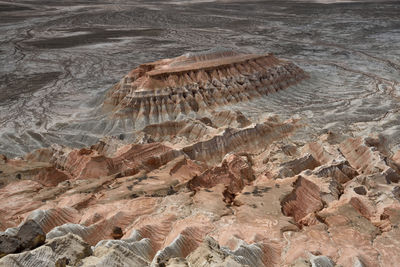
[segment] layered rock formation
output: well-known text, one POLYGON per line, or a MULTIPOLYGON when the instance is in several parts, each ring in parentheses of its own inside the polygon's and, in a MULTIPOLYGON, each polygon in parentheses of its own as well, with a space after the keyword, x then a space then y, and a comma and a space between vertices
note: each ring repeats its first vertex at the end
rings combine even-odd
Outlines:
POLYGON ((285 88, 298 82, 307 77, 304 71, 292 63, 276 58, 273 54, 256 55, 223 50, 219 51, 211 51, 207 53, 190 53, 174 58, 161 60, 141 65, 126 76, 108 92, 104 105, 106 109, 112 109, 114 117, 128 118, 134 126, 139 127, 154 123, 158 123, 179 118, 183 116, 196 116, 212 111, 217 107, 253 99, 285 88))
POLYGON ((0 165, 2 186, 0 190, 2 243, 9 246, 1 246, 0 266, 254 266, 395 266, 399 254, 400 192, 399 188, 400 164, 397 154, 392 155, 383 138, 348 137, 329 133, 310 143, 297 144, 290 141, 290 134, 300 126, 293 120, 281 122, 275 117, 258 124, 249 124, 241 128, 236 123, 214 128, 215 118, 156 124, 145 128, 146 138, 137 133, 137 141, 132 144, 118 138, 106 138, 90 148, 78 149, 57 146, 36 151, 21 159, 4 159, 0 165), (29 223, 37 225, 46 235, 46 241, 32 237, 22 247, 17 234, 29 223))
POLYGON ((260 56, 224 52, 208 54, 187 55, 140 66, 109 92, 107 103, 114 107, 115 115, 125 116, 136 122, 141 121, 142 129, 117 136, 105 137, 92 146, 78 149, 55 145, 35 151, 18 159, 0 158, 0 266, 313 266, 396 266, 400 256, 400 151, 392 151, 383 136, 355 137, 330 132, 314 138, 311 143, 293 138, 293 134, 304 125, 296 119, 281 120, 276 116, 253 122, 240 112, 230 110, 212 111, 212 107, 250 99, 303 79, 305 74, 295 66, 268 55, 260 56), (195 111, 196 116, 186 116, 176 120, 182 114, 189 115, 195 111))

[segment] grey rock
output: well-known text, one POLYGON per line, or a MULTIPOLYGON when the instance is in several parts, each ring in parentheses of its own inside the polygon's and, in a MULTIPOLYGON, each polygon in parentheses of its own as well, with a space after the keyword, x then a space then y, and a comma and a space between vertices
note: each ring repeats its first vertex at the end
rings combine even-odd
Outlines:
POLYGON ((20 239, 19 239, 16 237, 9 235, 5 233, 1 233, 0 236, 0 258, 8 254, 13 253, 17 251, 21 243, 20 239))
POLYGON ((354 260, 353 267, 365 267, 365 265, 357 256, 354 260))
POLYGON ((314 256, 312 255, 310 259, 311 265, 313 267, 334 267, 335 265, 334 263, 329 257, 325 256, 314 256))
POLYGON ((17 228, 8 229, 6 232, 0 234, 0 258, 8 254, 15 253, 19 252, 33 249, 43 244, 44 244, 46 238, 45 234, 41 228, 36 222, 32 220, 28 220, 22 224, 17 228))
POLYGON ((207 237, 203 242, 198 248, 188 255, 186 259, 190 266, 216 267, 239 267, 246 266, 241 263, 239 263, 234 255, 228 254, 232 251, 222 249, 219 245, 218 242, 211 237, 207 237))
POLYGON ((58 267, 70 265, 75 266, 81 264, 82 260, 92 254, 92 251, 90 245, 86 243, 78 236, 71 234, 66 235, 49 240, 44 245, 32 250, 16 254, 9 254, 0 259, 0 267, 18 267, 22 266, 31 267, 58 267))
POLYGON ((94 228, 93 227, 89 227, 78 224, 67 223, 60 226, 58 226, 54 228, 49 232, 46 234, 47 239, 52 239, 57 237, 61 237, 68 234, 69 233, 71 233, 80 237, 84 240, 92 233, 94 228))
POLYGON ((21 244, 20 251, 28 250, 33 249, 43 244, 44 244, 45 240, 46 240, 46 236, 44 232, 40 226, 34 221, 33 220, 29 220, 27 221, 21 225, 16 235, 16 237, 20 239, 21 240, 21 244))
POLYGON ((57 260, 61 259, 64 257, 68 258, 69 264, 75 265, 82 259, 89 256, 93 253, 90 245, 86 243, 78 236, 71 234, 67 234, 67 235, 50 240, 46 245, 46 246, 50 247, 55 254, 58 258, 57 260))
POLYGON ((396 199, 400 201, 400 188, 399 186, 395 186, 392 191, 393 195, 396 199))
POLYGON ((387 184, 396 183, 398 183, 400 180, 400 175, 395 172, 392 168, 388 168, 383 174, 385 177, 387 184))

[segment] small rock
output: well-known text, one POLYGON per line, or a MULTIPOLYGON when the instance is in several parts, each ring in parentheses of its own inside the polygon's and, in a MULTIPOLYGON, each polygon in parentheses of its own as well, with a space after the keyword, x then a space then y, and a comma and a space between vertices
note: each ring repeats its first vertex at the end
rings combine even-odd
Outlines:
POLYGON ((300 158, 286 162, 282 164, 281 164, 278 177, 279 178, 291 177, 300 173, 305 170, 312 170, 321 165, 320 164, 311 154, 310 154, 308 154, 300 158))
POLYGON ((92 151, 91 149, 83 148, 79 150, 79 155, 89 155, 93 152, 92 151))
POLYGON ((54 258, 58 266, 64 266, 64 264, 69 265, 76 266, 84 258, 88 257, 93 254, 93 252, 90 245, 84 242, 79 236, 69 233, 63 236, 54 238, 50 240, 43 246, 41 248, 46 246, 50 247, 55 257, 54 258))
POLYGON ((1 154, 0 155, 0 163, 5 164, 7 161, 7 157, 5 155, 1 154))
POLYGON ((3 234, 0 234, 0 258, 8 254, 16 252, 20 246, 21 242, 17 237, 12 236, 5 233, 1 233, 3 234))
POLYGON ((287 145, 285 145, 281 147, 282 150, 286 155, 291 156, 295 156, 297 152, 297 147, 293 145, 289 144, 287 145))
POLYGON ((356 257, 354 261, 353 267, 365 267, 364 263, 357 257, 356 257))
POLYGON ((333 267, 335 266, 333 262, 329 257, 325 256, 312 256, 310 259, 312 267, 333 267))
POLYGON ((45 243, 46 236, 44 232, 40 226, 33 220, 28 220, 21 226, 15 236, 21 240, 21 245, 19 249, 19 251, 21 251, 33 249, 45 243))
POLYGON ((387 169, 383 174, 385 175, 385 177, 387 184, 396 183, 398 183, 400 180, 400 175, 395 172, 392 168, 387 169))
POLYGON ((311 265, 311 263, 307 260, 302 258, 298 258, 292 265, 291 263, 291 267, 310 267, 311 265))
POLYGON ((393 194, 396 199, 400 201, 400 188, 399 186, 395 186, 392 191, 393 194))
POLYGON ((200 118, 199 120, 206 125, 209 126, 213 127, 213 124, 210 118, 206 117, 202 117, 204 118, 200 118))
POLYGON ((123 235, 123 232, 121 228, 117 226, 114 226, 113 228, 112 235, 113 239, 121 239, 123 235))
POLYGON ((59 259, 55 262, 55 267, 66 267, 69 263, 69 259, 67 257, 63 257, 59 259))
MULTIPOLYGON (((31 266, 35 267, 50 266, 60 267, 73 266, 81 266, 82 259, 83 259, 92 255, 91 246, 83 241, 80 237, 69 233, 69 234, 49 240, 47 243, 33 250, 7 255, 0 259, 0 266, 31 266)), ((119 265, 109 265, 105 264, 104 266, 121 266, 119 265)), ((143 265, 129 265, 132 266, 145 266, 143 265)))
POLYGON ((362 195, 366 195, 367 192, 364 186, 358 186, 360 187, 356 187, 353 189, 357 194, 362 195))
POLYGON ((29 220, 24 223, 15 231, 11 233, 4 233, 0 235, 0 258, 8 254, 15 253, 19 252, 33 249, 43 244, 44 244, 46 238, 45 234, 41 228, 34 220, 29 220))
POLYGON ((187 260, 184 258, 172 258, 168 260, 167 265, 167 266, 172 267, 185 267, 189 266, 187 260))

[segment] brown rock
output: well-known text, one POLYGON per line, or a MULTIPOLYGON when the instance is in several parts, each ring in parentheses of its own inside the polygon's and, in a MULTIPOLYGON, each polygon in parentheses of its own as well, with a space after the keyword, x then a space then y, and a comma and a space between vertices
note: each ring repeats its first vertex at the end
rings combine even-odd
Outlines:
POLYGON ((112 231, 112 235, 113 239, 121 239, 123 236, 123 232, 121 228, 117 226, 114 226, 112 231))
POLYGON ((313 156, 309 154, 303 157, 284 163, 281 166, 282 169, 279 172, 279 178, 290 177, 294 176, 307 169, 312 170, 319 166, 320 164, 319 162, 315 160, 313 156))
POLYGON ((238 155, 233 154, 226 157, 222 163, 221 167, 215 167, 211 169, 206 171, 200 175, 194 177, 188 184, 189 188, 193 190, 200 187, 205 188, 210 188, 215 186, 218 184, 222 184, 226 186, 226 196, 231 195, 239 192, 245 185, 250 183, 254 179, 253 172, 251 165, 245 157, 238 156, 238 155))
POLYGON ((282 203, 282 212, 287 216, 292 216, 296 222, 300 222, 302 218, 309 214, 320 210, 324 207, 320 197, 320 192, 318 186, 306 179, 301 176, 299 176, 294 184, 294 190, 290 194, 283 198, 282 203))
POLYGON ((367 192, 364 186, 358 186, 360 187, 356 187, 353 189, 357 194, 362 195, 366 195, 367 193, 367 192))
POLYGON ((1 164, 5 164, 7 161, 7 157, 5 155, 1 154, 0 155, 0 162, 1 164))

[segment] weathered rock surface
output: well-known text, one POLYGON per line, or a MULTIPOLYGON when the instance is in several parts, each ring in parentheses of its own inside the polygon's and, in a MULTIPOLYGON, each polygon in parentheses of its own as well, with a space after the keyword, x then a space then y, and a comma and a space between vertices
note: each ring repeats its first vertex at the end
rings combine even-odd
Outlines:
POLYGON ((20 245, 20 241, 17 237, 3 233, 0 236, 0 257, 2 257, 8 254, 16 252, 20 245))
POLYGON ((46 238, 45 234, 42 229, 36 221, 29 219, 18 227, 9 229, 4 233, 0 233, 0 258, 8 254, 15 253, 32 249, 44 244, 46 238))
POLYGON ((11 254, 2 258, 0 261, 0 266, 5 266, 9 267, 14 266, 25 266, 29 267, 42 266, 46 267, 49 266, 76 266, 80 263, 82 259, 91 255, 92 251, 89 245, 83 242, 79 237, 72 234, 65 234, 67 235, 49 240, 42 246, 36 249, 18 254, 11 254))

